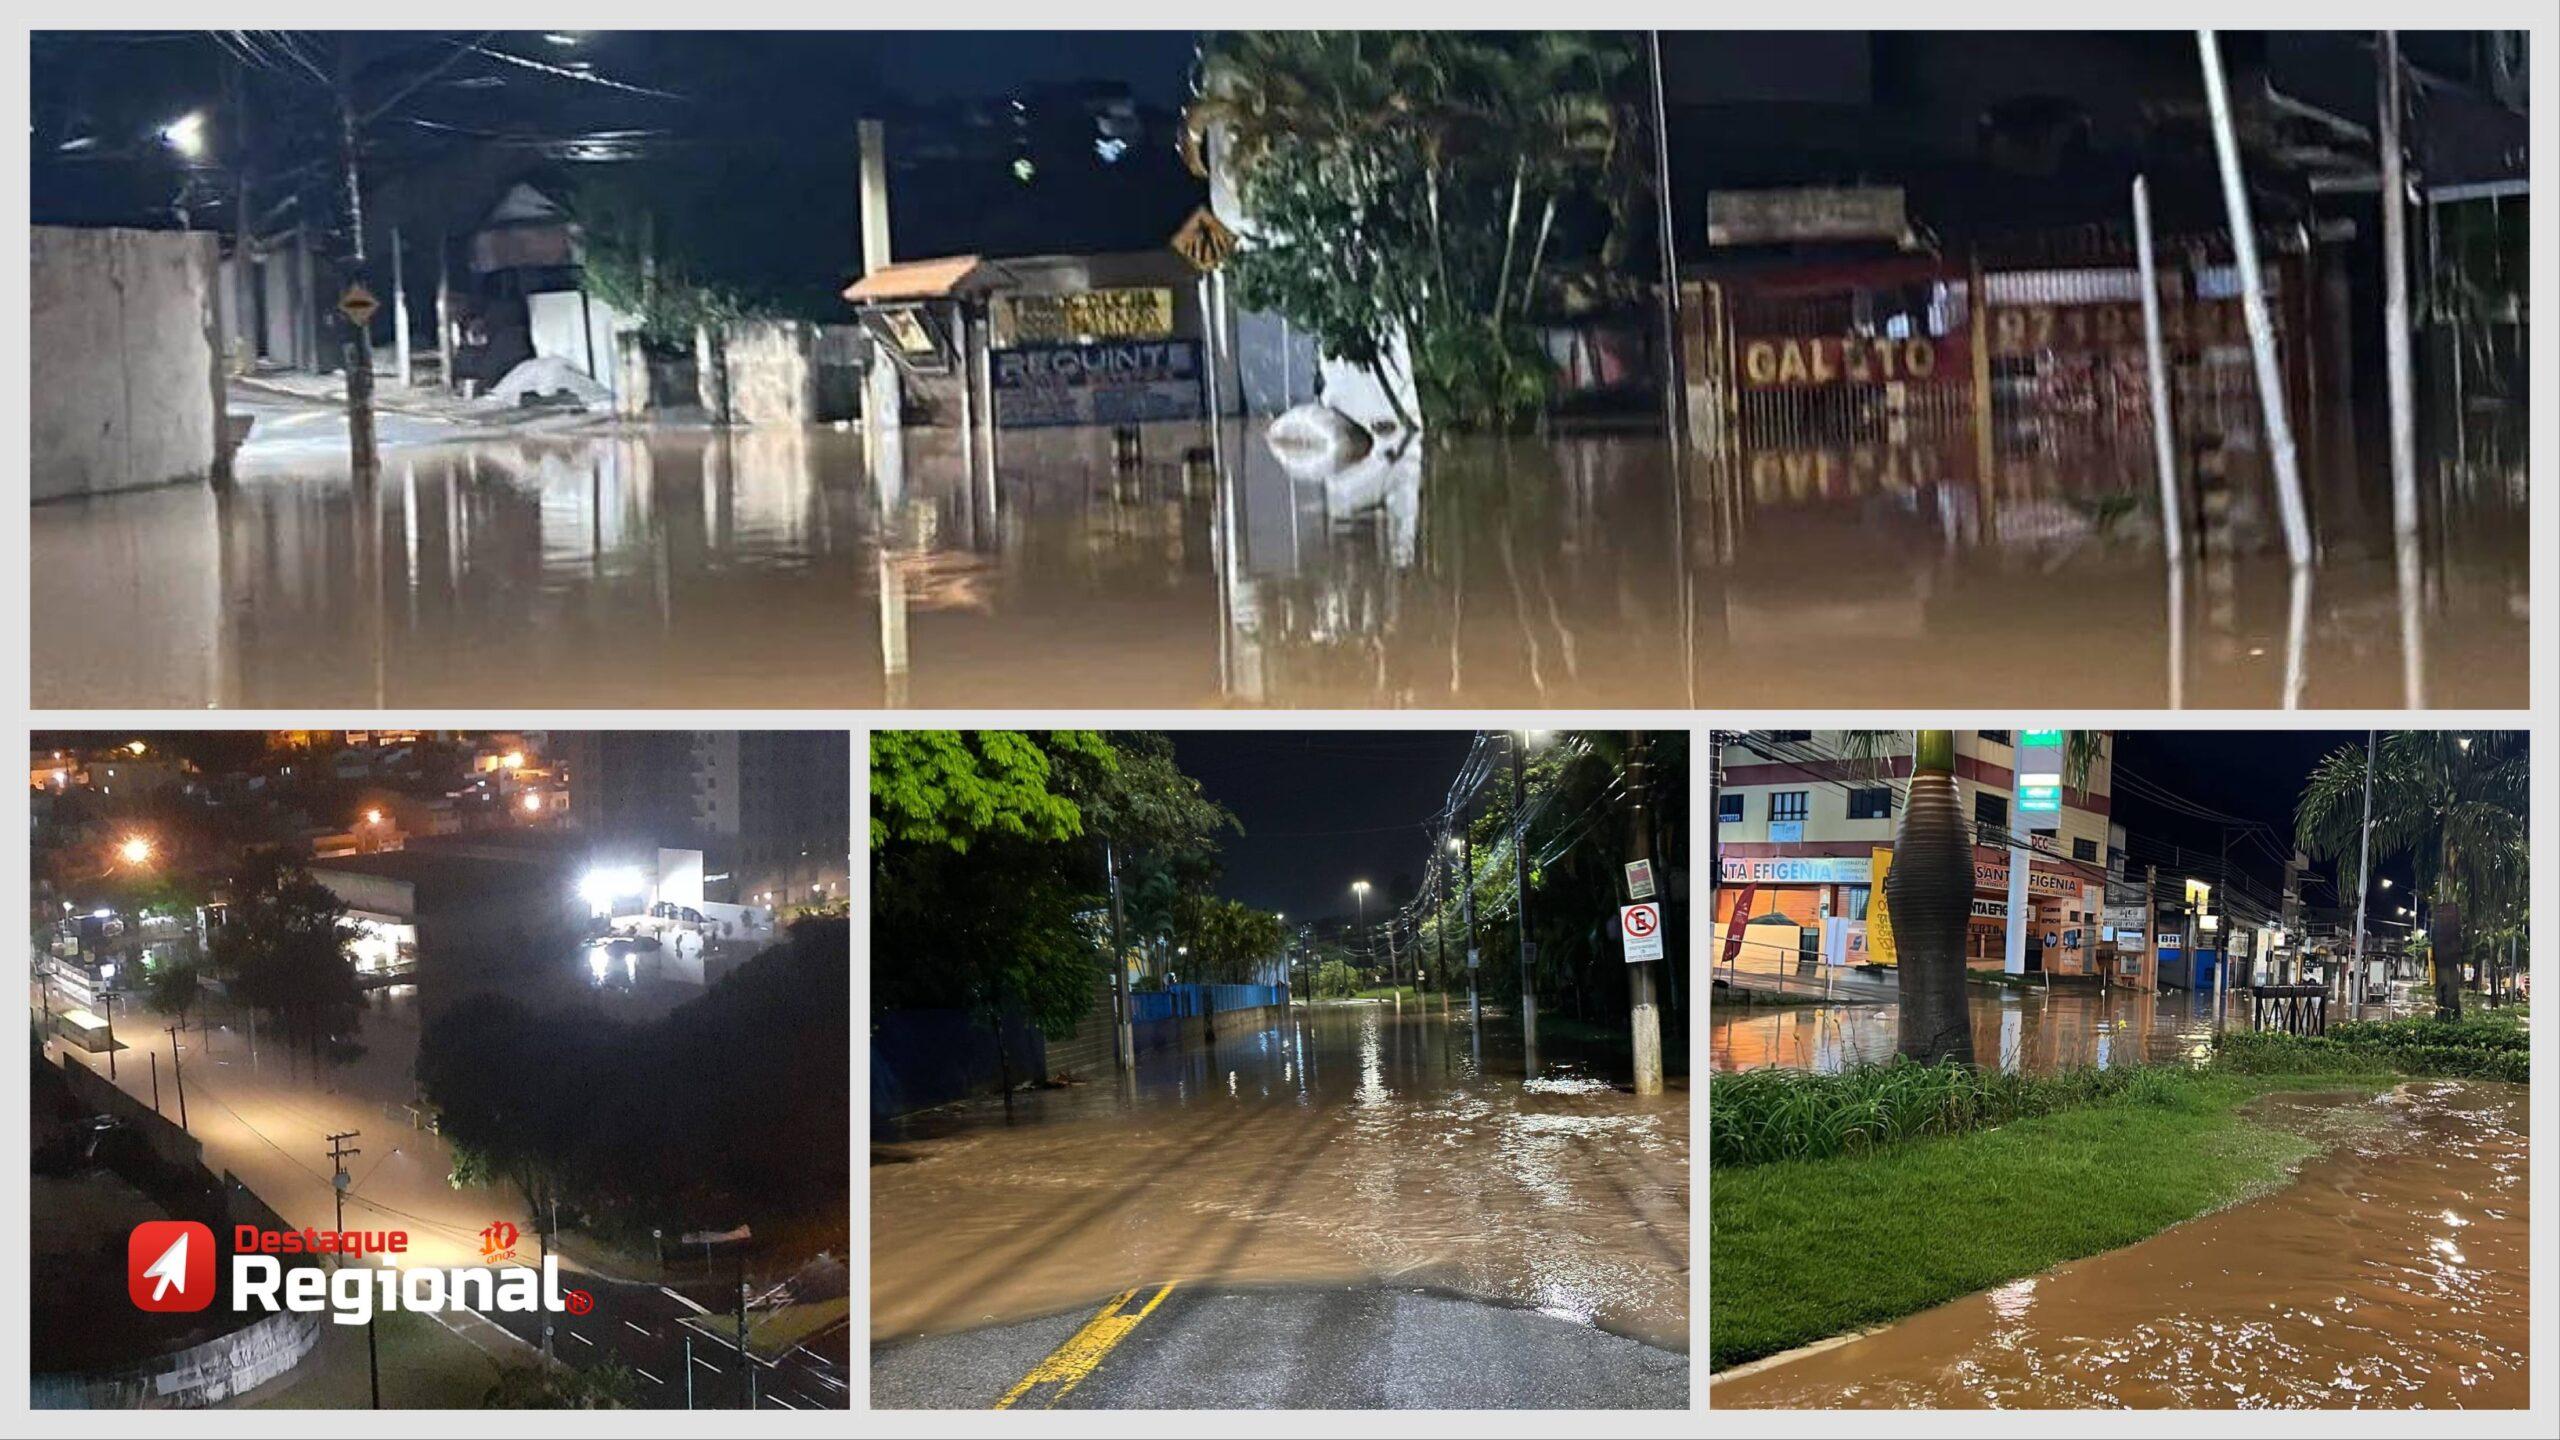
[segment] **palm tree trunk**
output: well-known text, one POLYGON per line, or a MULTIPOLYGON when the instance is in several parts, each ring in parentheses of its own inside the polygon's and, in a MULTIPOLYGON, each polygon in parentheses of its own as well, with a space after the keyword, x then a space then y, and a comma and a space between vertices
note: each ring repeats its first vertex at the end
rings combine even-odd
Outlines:
POLYGON ((1522 206, 1525 175, 1525 155, 1515 159, 1514 175, 1512 179, 1502 258, 1492 316, 1494 327, 1498 332, 1504 316, 1522 206))
POLYGON ((2446 894, 2450 882, 2439 877, 2435 898, 2431 905, 2430 954, 2438 1020, 2456 1023, 2462 1019, 2462 969, 2464 916, 2461 904, 2446 894))
POLYGON ((1534 288, 1543 260, 1557 206, 1557 198, 1551 194, 1544 204, 1536 238, 1521 292, 1521 309, 1526 315, 1534 298, 1534 288))
POLYGON ((1900 974, 1896 1052, 1921 1063, 1975 1063, 1964 950, 1974 887, 1972 836, 1955 776, 1953 731, 1921 731, 1916 736, 1914 771, 1886 886, 1900 974))

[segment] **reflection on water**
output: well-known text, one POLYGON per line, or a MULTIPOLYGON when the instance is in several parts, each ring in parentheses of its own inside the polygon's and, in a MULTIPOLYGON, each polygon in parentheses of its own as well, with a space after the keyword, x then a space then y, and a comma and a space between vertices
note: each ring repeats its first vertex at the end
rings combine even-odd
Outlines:
POLYGON ((1142 1283, 1184 1278, 1253 1283, 1329 1283, 1385 1277, 1518 1303, 1678 1349, 1687 1348, 1688 1112, 1684 1089, 1642 1099, 1599 1080, 1596 1067, 1562 1059, 1524 1086, 1515 1042, 1505 1051, 1490 1018, 1479 1066, 1464 1019, 1419 1006, 1329 1005, 1193 1053, 1150 1055, 1129 1083, 1098 1082, 1020 1096, 1010 1123, 995 1101, 944 1108, 916 1117, 876 1143, 871 1173, 873 1337, 960 1329, 1067 1309, 1142 1283))
MULTIPOLYGON (((2046 1073, 2072 1068, 2203 1060, 2209 1054, 2213 1030, 2210 997, 2180 991, 2016 992, 1981 989, 1970 996, 1976 1063, 2010 1072, 2046 1073)), ((1828 1073, 1859 1064, 1888 1062, 1896 1052, 1897 1005, 1754 1007, 1717 1004, 1710 1009, 1711 1066, 1718 1072, 1775 1065, 1828 1073)))
POLYGON ((2045 455, 2003 466, 1994 484, 1844 454, 1682 463, 1650 432, 1385 447, 1336 474, 1292 474, 1264 446, 1258 425, 1147 427, 1133 465, 1101 430, 1006 432, 997 474, 971 476, 950 431, 910 430, 897 473, 867 480, 856 431, 655 429, 391 450, 378 485, 357 487, 339 458, 302 450, 219 491, 187 486, 33 509, 35 700, 42 705, 1116 706, 2273 705, 2402 705, 2404 655, 2434 705, 2522 705, 2527 569, 2520 449, 2470 452, 2435 467, 2427 542, 2405 587, 2375 529, 2388 520, 2372 479, 2353 469, 2318 483, 2322 566, 2298 586, 2246 523, 2172 580, 2143 509, 2141 466, 2045 455))
POLYGON ((2523 1408, 2528 1402, 2528 1203, 2526 1087, 2423 1081, 2340 1122, 2334 1097, 2278 1097, 2262 1103, 2268 1124, 2329 1132, 2337 1147, 2276 1192, 2116 1250, 1921 1313, 1869 1336, 1714 1384, 1713 1407, 2523 1408))

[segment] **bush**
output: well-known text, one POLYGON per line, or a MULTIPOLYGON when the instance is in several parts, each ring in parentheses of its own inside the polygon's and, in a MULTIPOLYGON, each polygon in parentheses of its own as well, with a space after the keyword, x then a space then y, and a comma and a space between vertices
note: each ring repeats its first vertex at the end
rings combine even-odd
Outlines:
POLYGON ((2330 1026, 2326 1037, 2351 1045, 2377 1045, 2396 1049, 2445 1047, 2529 1051, 2530 1037, 2526 1029, 2499 1019, 2473 1019, 2449 1023, 2428 1016, 2388 1021, 2349 1021, 2330 1026))
POLYGON ((2302 1037, 2276 1032, 2236 1032, 2224 1035, 2217 1045, 2216 1064, 2238 1073, 2268 1075, 2391 1073, 2420 1077, 2482 1079, 2526 1083, 2529 1078, 2529 1050, 2500 1031, 2472 1034, 2478 1028, 2471 1022, 2452 1024, 2429 1020, 2342 1023, 2321 1037, 2302 1037))
POLYGON ((2103 1103, 2182 1104, 2193 1084, 2193 1073, 2164 1067, 2077 1069, 2033 1077, 1947 1064, 1923 1065, 1899 1060, 1825 1075, 1772 1067, 1720 1075, 1709 1086, 1711 1165, 1728 1167, 1855 1154, 1914 1139, 1963 1133, 2053 1111, 2103 1103))

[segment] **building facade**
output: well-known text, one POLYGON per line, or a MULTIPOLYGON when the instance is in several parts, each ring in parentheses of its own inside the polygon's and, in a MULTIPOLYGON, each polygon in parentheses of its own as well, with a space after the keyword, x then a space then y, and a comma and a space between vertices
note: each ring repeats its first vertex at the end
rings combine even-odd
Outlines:
MULTIPOLYGON (((1762 731, 1733 734, 1722 742, 1716 819, 1718 879, 1714 922, 1717 965, 1764 969, 1868 963, 1868 922, 1891 856, 1913 759, 1909 733, 1879 732, 1869 742, 1840 731, 1762 731)), ((1976 894, 1966 950, 1970 964, 1995 970, 2005 965, 2014 842, 2027 848, 2027 969, 2056 975, 2095 976, 2110 959, 2103 939, 2106 880, 2123 863, 2110 816, 2112 737, 2100 733, 2084 773, 2065 774, 2049 831, 2018 813, 2017 738, 2011 731, 1957 731, 1957 782, 1979 839, 1975 849, 1976 894)))

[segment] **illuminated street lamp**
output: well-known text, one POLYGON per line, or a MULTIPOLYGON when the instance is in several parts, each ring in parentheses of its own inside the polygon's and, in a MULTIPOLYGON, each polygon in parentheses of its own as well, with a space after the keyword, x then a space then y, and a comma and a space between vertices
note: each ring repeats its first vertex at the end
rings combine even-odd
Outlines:
POLYGON ((542 802, 540 794, 529 792, 522 797, 521 808, 528 814, 539 814, 542 808, 542 802))
POLYGON ((125 864, 138 867, 149 863, 153 857, 155 848, 153 843, 147 836, 133 835, 124 839, 119 845, 117 851, 119 857, 125 864))
POLYGON ((384 819, 383 812, 377 808, 369 808, 364 813, 364 820, 368 825, 380 826, 384 819))
POLYGON ((200 111, 195 111, 174 119, 161 127, 158 133, 162 141, 184 158, 192 160, 202 157, 205 149, 205 115, 200 111))
MULTIPOLYGON (((1365 931, 1365 897, 1371 887, 1369 882, 1364 879, 1353 882, 1352 888, 1355 894, 1356 931, 1365 931)), ((1367 953, 1364 942, 1364 960, 1367 953)))

